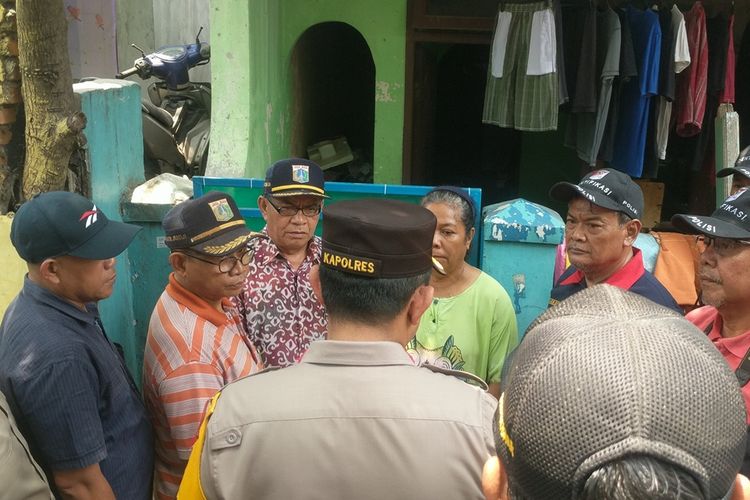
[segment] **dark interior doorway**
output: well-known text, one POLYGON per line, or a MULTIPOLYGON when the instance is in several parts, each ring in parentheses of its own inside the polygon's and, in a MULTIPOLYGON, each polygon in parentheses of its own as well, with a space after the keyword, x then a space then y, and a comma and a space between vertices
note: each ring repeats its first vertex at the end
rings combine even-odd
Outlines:
POLYGON ((416 43, 415 50, 412 153, 411 183, 434 185, 449 184, 482 188, 484 205, 518 196, 518 169, 521 143, 519 131, 482 124, 482 115, 489 51, 488 44, 444 43, 416 43))
POLYGON ((372 182, 372 170, 374 147, 375 79, 375 67, 371 52, 363 36, 353 26, 340 22, 327 22, 311 26, 300 36, 292 52, 291 61, 294 91, 292 138, 292 154, 308 158, 308 147, 321 141, 345 137, 354 156, 354 160, 327 170, 326 175, 329 180, 372 182))

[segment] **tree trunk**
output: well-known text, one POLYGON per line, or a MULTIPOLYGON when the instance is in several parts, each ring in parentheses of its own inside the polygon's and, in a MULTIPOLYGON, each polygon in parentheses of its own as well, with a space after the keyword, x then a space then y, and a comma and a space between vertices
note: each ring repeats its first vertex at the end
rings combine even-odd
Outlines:
POLYGON ((73 92, 67 40, 67 22, 65 18, 63 0, 16 0, 19 55, 22 78, 22 90, 26 114, 26 156, 23 179, 23 194, 26 199, 40 192, 63 189, 66 181, 69 161, 86 122, 85 115, 80 111, 73 92))

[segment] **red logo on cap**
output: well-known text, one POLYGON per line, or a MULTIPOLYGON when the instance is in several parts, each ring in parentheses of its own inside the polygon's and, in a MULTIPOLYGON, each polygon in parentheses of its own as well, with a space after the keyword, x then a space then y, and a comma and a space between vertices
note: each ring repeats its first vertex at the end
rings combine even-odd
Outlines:
POLYGON ((98 215, 98 211, 95 205, 90 209, 83 213, 79 219, 80 222, 86 219, 85 228, 87 228, 97 221, 98 215))

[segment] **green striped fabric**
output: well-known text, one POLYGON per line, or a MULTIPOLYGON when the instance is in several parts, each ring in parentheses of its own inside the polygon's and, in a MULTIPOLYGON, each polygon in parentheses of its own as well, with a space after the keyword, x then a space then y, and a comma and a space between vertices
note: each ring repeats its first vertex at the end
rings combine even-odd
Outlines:
POLYGON ((482 122, 525 131, 545 131, 557 129, 558 113, 558 72, 541 75, 526 75, 526 70, 529 50, 533 13, 550 8, 547 1, 525 4, 505 4, 503 11, 512 13, 507 42, 502 78, 493 78, 490 64, 488 71, 482 122))

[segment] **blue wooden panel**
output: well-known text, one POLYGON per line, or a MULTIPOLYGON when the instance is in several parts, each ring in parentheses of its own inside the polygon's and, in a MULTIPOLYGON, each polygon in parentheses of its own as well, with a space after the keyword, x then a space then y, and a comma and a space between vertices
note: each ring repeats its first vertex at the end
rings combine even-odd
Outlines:
MULTIPOLYGON (((92 198, 96 204, 110 219, 121 220, 120 205, 122 199, 132 187, 144 181, 143 172, 141 107, 139 86, 131 81, 98 79, 74 84, 74 91, 80 96, 81 108, 89 120, 85 132, 87 139, 92 198)), ((133 291, 131 285, 131 267, 129 251, 125 251, 116 261, 117 280, 111 297, 100 302, 99 307, 103 323, 110 338, 123 346, 127 365, 139 382, 142 362, 144 334, 136 332, 133 308, 133 291)))

